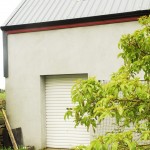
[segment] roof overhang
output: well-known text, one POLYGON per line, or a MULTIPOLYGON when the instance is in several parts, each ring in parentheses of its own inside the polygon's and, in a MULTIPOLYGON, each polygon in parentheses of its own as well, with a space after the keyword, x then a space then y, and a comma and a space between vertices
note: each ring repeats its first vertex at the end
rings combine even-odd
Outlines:
POLYGON ((133 21, 137 21, 140 16, 146 15, 150 15, 150 10, 139 10, 141 11, 136 11, 123 13, 113 14, 97 16, 82 18, 71 19, 65 20, 54 21, 37 23, 30 24, 26 24, 7 26, 3 26, 2 25, 1 30, 7 32, 7 34, 12 34, 28 32, 34 32, 39 31, 50 30, 66 28, 80 27, 84 26, 88 26, 104 24, 116 23, 123 22, 133 21))

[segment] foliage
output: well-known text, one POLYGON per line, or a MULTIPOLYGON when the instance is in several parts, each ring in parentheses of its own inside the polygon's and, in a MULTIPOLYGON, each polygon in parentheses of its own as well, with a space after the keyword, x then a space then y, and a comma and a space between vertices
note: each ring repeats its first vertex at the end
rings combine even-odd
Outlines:
POLYGON ((104 119, 107 116, 115 117, 117 125, 120 125, 129 127, 130 123, 132 123, 137 126, 139 126, 144 119, 144 125, 145 123, 147 127, 150 127, 150 121, 149 123, 150 117, 149 113, 150 107, 150 101, 149 85, 146 83, 141 83, 140 79, 138 78, 131 78, 127 68, 122 67, 117 73, 112 75, 111 81, 107 84, 103 86, 103 98, 97 103, 95 108, 94 111, 94 115, 98 116, 99 120, 100 121, 104 119))
POLYGON ((89 128, 92 123, 93 129, 97 126, 96 125, 95 119, 93 114, 94 108, 95 108, 97 103, 102 97, 102 85, 97 81, 93 78, 89 78, 88 80, 78 80, 74 86, 73 85, 72 92, 72 102, 75 104, 77 104, 76 107, 73 108, 73 110, 71 109, 65 114, 65 118, 73 115, 72 112, 74 112, 75 120, 75 126, 77 126, 80 124, 85 125, 89 130, 89 128))
POLYGON ((150 140, 150 112, 149 114, 150 106, 150 46, 150 16, 146 16, 139 19, 139 23, 142 25, 142 29, 136 30, 133 34, 123 35, 119 43, 119 47, 123 51, 118 55, 124 59, 124 64, 117 72, 112 75, 111 80, 107 84, 103 84, 96 80, 96 78, 90 78, 87 80, 80 80, 76 82, 72 89, 72 101, 75 105, 67 111, 64 118, 74 117, 75 125, 76 126, 80 125, 78 124, 85 125, 88 130, 91 125, 95 131, 97 123, 99 123, 108 116, 116 119, 116 125, 118 126, 118 130, 108 133, 104 136, 100 136, 96 139, 92 141, 90 145, 86 147, 82 146, 77 147, 76 150, 116 150, 143 150, 150 149, 149 145, 146 147, 139 144, 140 141, 145 140, 150 140), (145 82, 141 82, 137 75, 141 70, 144 74, 145 82), (134 129, 125 132, 125 129, 132 124, 134 129), (133 138, 135 133, 138 133, 140 139, 136 140, 133 138))
POLYGON ((92 141, 90 145, 88 146, 77 146, 77 147, 73 149, 76 150, 109 150, 107 149, 112 150, 149 150, 149 147, 144 145, 137 145, 137 142, 133 140, 133 135, 132 131, 127 131, 129 132, 117 133, 110 133, 105 136, 100 136, 92 141))
POLYGON ((128 65, 130 68, 131 73, 136 74, 134 73, 138 73, 142 70, 145 74, 145 80, 150 80, 150 16, 144 16, 139 19, 139 23, 141 24, 143 28, 138 30, 137 30, 132 34, 123 35, 118 45, 120 46, 118 47, 124 51, 118 55, 124 59, 125 66, 126 65, 128 65))
POLYGON ((0 100, 6 100, 6 96, 5 92, 1 92, 3 93, 0 93, 0 100))
POLYGON ((86 149, 92 150, 90 149, 97 150, 108 150, 108 148, 113 150, 120 149, 118 150, 122 150, 126 149, 127 150, 129 147, 129 149, 134 150, 136 147, 136 142, 131 140, 133 139, 133 137, 132 132, 125 132, 123 133, 110 133, 105 136, 100 136, 91 142, 91 145, 86 149), (120 143, 122 144, 119 144, 120 143))
POLYGON ((83 145, 78 145, 80 146, 76 146, 76 147, 72 149, 75 150, 86 150, 87 148, 87 147, 83 145))

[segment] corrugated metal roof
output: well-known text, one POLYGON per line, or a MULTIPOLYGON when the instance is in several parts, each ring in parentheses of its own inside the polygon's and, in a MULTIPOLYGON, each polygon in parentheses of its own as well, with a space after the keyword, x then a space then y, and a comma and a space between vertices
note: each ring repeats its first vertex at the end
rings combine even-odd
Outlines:
POLYGON ((65 20, 77 18, 83 18, 88 17, 105 15, 123 13, 127 12, 131 12, 141 10, 146 10, 150 9, 150 0, 23 0, 22 2, 6 23, 5 26, 17 25, 28 24, 46 22, 62 20, 65 20))

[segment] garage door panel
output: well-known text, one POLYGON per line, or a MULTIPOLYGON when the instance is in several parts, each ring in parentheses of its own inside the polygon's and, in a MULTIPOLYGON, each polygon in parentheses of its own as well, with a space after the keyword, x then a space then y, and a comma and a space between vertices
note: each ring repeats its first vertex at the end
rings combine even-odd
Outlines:
POLYGON ((47 76, 46 79, 46 91, 45 89, 46 97, 46 117, 47 143, 47 147, 60 148, 70 148, 76 145, 85 144, 89 144, 90 136, 85 127, 81 126, 74 128, 75 125, 72 119, 65 121, 64 119, 64 115, 67 110, 66 108, 69 108, 73 106, 71 102, 71 89, 77 79, 82 78, 86 79, 86 75, 78 75, 72 76, 67 75, 66 77, 64 76, 47 76))

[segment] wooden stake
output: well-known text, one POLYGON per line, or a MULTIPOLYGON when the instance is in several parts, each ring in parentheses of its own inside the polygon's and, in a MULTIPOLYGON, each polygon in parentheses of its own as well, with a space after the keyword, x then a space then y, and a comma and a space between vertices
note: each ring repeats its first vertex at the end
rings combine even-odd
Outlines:
POLYGON ((7 129, 12 143, 14 150, 18 150, 18 147, 15 139, 12 131, 10 125, 8 121, 8 118, 7 117, 4 109, 1 109, 2 113, 4 117, 5 124, 7 129))

